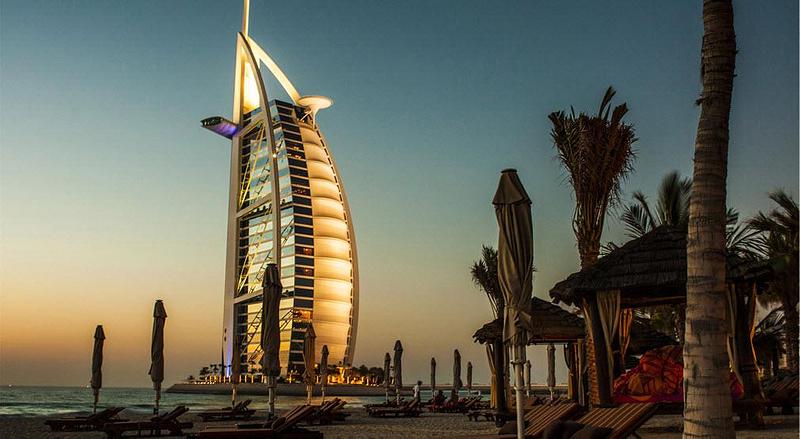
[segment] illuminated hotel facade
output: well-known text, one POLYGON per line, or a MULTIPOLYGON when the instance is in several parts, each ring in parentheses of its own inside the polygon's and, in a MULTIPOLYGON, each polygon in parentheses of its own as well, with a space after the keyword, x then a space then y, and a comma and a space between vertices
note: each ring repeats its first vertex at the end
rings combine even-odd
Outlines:
POLYGON ((231 121, 221 117, 212 117, 201 121, 204 127, 231 139, 231 167, 224 300, 223 359, 228 374, 235 340, 241 345, 242 365, 259 371, 262 354, 260 344, 262 279, 267 263, 277 263, 282 281, 280 357, 283 372, 303 369, 303 339, 309 322, 315 327, 317 359, 324 344, 329 348, 329 364, 351 365, 353 358, 358 316, 358 270, 355 240, 349 207, 338 171, 328 146, 316 122, 317 111, 331 106, 332 100, 321 96, 301 96, 277 65, 248 34, 249 1, 245 0, 242 30, 237 37, 233 116, 231 121), (261 73, 261 66, 265 66, 286 91, 292 102, 269 100, 261 73))

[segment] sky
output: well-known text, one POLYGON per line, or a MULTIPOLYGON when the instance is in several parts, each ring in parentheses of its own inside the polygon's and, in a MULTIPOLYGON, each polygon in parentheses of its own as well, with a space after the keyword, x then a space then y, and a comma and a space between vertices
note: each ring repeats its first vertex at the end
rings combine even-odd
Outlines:
MULTIPOLYGON (((491 201, 502 168, 516 168, 533 201, 536 276, 534 294, 545 299, 551 286, 579 267, 570 221, 574 204, 549 138, 548 113, 563 109, 594 112, 607 86, 617 88, 615 103, 627 102, 638 137, 635 170, 623 187, 626 199, 637 189, 653 195, 662 176, 675 169, 690 176, 698 114, 701 1, 617 1, 613 2, 477 1, 323 1, 285 2, 251 0, 250 35, 273 56, 302 94, 330 95, 336 104, 318 116, 348 192, 358 245, 361 282, 360 317, 354 364, 380 365, 397 338, 403 340, 405 380, 426 379, 431 356, 436 357, 445 383, 454 348, 475 365, 475 381, 487 383, 486 351, 470 337, 492 315, 486 298, 472 283, 467 269, 485 244, 496 245, 497 229, 491 201)), ((175 382, 219 359, 230 143, 199 127, 202 117, 231 114, 235 36, 241 25, 240 1, 73 1, 3 0, 0 4, 0 384, 85 385, 89 379, 92 337, 95 324, 103 324, 107 335, 104 373, 106 386, 147 386, 153 300, 163 298, 169 316, 166 325, 166 383, 175 382)), ((781 187, 798 196, 798 5, 796 1, 734 2, 738 51, 731 123, 728 202, 746 217, 771 206, 765 194, 781 187)), ((534 382, 545 380, 543 349, 531 349, 534 382)), ((611 212, 602 240, 623 240, 624 230, 611 212)), ((282 98, 274 80, 266 82, 272 97, 282 98)))

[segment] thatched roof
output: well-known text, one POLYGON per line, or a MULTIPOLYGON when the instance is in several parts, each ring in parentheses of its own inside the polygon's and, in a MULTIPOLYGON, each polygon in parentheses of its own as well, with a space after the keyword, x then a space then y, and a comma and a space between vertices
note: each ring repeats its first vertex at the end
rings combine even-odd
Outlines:
MULTIPOLYGON (((529 344, 570 341, 585 337, 583 319, 556 305, 533 296, 531 313, 534 325, 529 344)), ((492 342, 502 337, 502 327, 498 318, 482 326, 473 336, 476 341, 480 343, 492 342)))
MULTIPOLYGON (((585 337, 585 326, 583 318, 547 301, 534 297, 532 303, 533 331, 528 344, 555 343, 574 341, 585 337)), ((674 339, 654 329, 645 318, 636 317, 631 330, 631 341, 628 348, 628 355, 639 355, 651 349, 677 343, 674 339)), ((502 337, 502 327, 498 318, 479 328, 473 336, 476 341, 483 344, 494 341, 502 337)))
MULTIPOLYGON (((572 305, 578 305, 582 296, 605 290, 620 290, 622 294, 622 306, 627 307, 681 302, 685 300, 686 272, 686 229, 672 226, 661 226, 636 239, 631 240, 624 245, 598 260, 596 264, 584 270, 572 274, 564 280, 556 284, 550 291, 550 295, 556 303, 562 302, 572 305)), ((728 256, 728 277, 731 282, 762 279, 771 273, 768 265, 728 256)))
POLYGON ((757 351, 764 349, 778 348, 780 351, 784 351, 782 344, 785 334, 785 318, 783 308, 780 307, 773 310, 759 322, 755 329, 753 340, 753 344, 757 351))

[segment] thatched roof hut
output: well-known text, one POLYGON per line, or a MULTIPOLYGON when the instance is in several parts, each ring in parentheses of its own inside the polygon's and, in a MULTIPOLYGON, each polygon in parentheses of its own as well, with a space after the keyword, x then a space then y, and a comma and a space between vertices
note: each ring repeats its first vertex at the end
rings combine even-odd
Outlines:
MULTIPOLYGON (((566 343, 584 339, 585 335, 585 323, 583 318, 547 301, 534 297, 532 303, 533 330, 528 344, 566 343)), ((631 355, 640 355, 651 349, 678 343, 675 339, 653 328, 646 318, 636 317, 631 328, 631 338, 627 353, 631 355)), ((473 337, 476 342, 483 344, 490 343, 502 337, 502 327, 499 318, 485 324, 474 333, 473 337)))
MULTIPOLYGON (((561 302, 582 307, 584 315, 589 315, 587 332, 593 342, 588 344, 590 391, 592 402, 602 404, 610 404, 614 376, 623 360, 620 347, 622 337, 629 341, 635 334, 631 325, 629 332, 623 323, 630 315, 630 309, 648 306, 685 303, 687 276, 687 227, 661 226, 636 239, 632 240, 600 259, 592 266, 572 274, 550 290, 550 295, 556 303, 561 302)), ((753 372, 756 368, 751 339, 756 292, 761 284, 773 275, 769 264, 746 260, 730 255, 727 259, 728 295, 734 315, 730 317, 735 327, 734 350, 737 363, 732 366, 742 372, 746 396, 760 393, 760 385, 753 372)))
MULTIPOLYGON (((568 342, 584 338, 585 334, 583 320, 576 315, 558 306, 539 298, 533 297, 531 305, 531 314, 533 322, 533 330, 528 344, 568 342)), ((492 342, 502 337, 502 328, 500 320, 496 319, 477 330, 473 337, 478 342, 483 344, 492 342)))
MULTIPOLYGON (((681 303, 685 301, 687 267, 686 262, 687 232, 685 227, 661 226, 639 238, 632 240, 600 259, 593 266, 572 274, 564 280, 556 284, 550 291, 550 295, 556 303, 561 302, 571 305, 580 305, 581 299, 587 295, 598 291, 619 290, 621 295, 621 307, 626 308, 673 303, 681 303)), ((728 278, 730 283, 735 283, 752 281, 758 282, 771 276, 771 269, 768 264, 746 260, 733 256, 728 256, 728 278)))

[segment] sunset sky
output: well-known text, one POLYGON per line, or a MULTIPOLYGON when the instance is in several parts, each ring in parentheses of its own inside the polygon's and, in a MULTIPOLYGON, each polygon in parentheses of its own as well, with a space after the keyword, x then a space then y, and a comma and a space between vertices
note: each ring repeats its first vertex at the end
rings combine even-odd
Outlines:
MULTIPOLYGON (((409 1, 251 1, 250 33, 274 58, 302 93, 331 96, 336 104, 317 117, 340 169, 350 201, 360 259, 361 301, 355 364, 379 365, 398 337, 403 343, 405 380, 427 379, 430 356, 440 364, 439 382, 448 382, 453 348, 474 364, 476 381, 488 381, 484 347, 472 343, 471 334, 492 316, 486 297, 472 285, 467 269, 485 243, 494 245, 498 235, 491 200, 502 168, 515 167, 533 200, 536 278, 533 290, 540 297, 579 265, 570 223, 573 203, 549 137, 548 112, 571 107, 594 113, 607 86, 618 89, 616 103, 627 101, 638 136, 636 169, 625 185, 625 197, 638 188, 653 195, 662 176, 673 169, 690 176, 698 114, 699 56, 702 33, 701 2, 409 1)), ((0 384, 85 385, 89 379, 93 326, 103 323, 106 335, 105 386, 147 386, 153 300, 163 299, 169 316, 166 326, 166 383, 175 382, 220 358, 230 143, 199 127, 202 117, 231 114, 235 36, 241 25, 240 1, 61 1, 3 0, 0 14, 0 384)), ((779 186, 798 196, 798 2, 735 2, 738 54, 731 126, 728 202, 746 217, 770 206, 765 193, 779 186)), ((603 240, 623 240, 622 226, 611 216, 603 240)), ((546 375, 541 351, 531 351, 535 381, 546 375)), ((267 82, 273 97, 282 97, 274 82, 267 82)))

